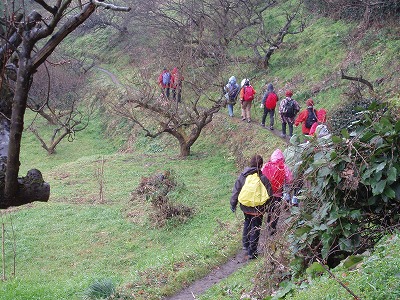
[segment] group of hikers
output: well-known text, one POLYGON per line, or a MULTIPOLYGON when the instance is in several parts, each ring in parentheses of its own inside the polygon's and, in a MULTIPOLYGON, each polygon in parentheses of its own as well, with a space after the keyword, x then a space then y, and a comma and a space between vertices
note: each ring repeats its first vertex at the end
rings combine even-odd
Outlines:
MULTIPOLYGON (((261 126, 265 127, 267 116, 269 116, 269 129, 274 131, 275 119, 275 113, 277 105, 281 121, 281 137, 285 138, 287 134, 287 128, 290 138, 293 134, 293 127, 302 124, 302 133, 308 135, 313 135, 318 124, 326 122, 326 110, 322 109, 317 111, 314 107, 314 103, 311 98, 306 101, 307 108, 300 112, 300 106, 298 102, 292 98, 293 93, 290 89, 285 92, 285 97, 280 102, 272 83, 268 83, 266 91, 262 97, 260 107, 264 109, 261 121, 261 126)), ((251 107, 256 94, 254 87, 250 84, 250 80, 246 78, 242 80, 240 85, 238 84, 235 76, 231 76, 227 84, 223 87, 223 91, 226 101, 229 116, 234 117, 234 106, 239 98, 241 106, 241 117, 243 121, 251 122, 251 107)), ((181 102, 182 96, 182 82, 184 79, 178 68, 175 66, 171 72, 165 67, 160 74, 158 79, 158 83, 161 89, 161 96, 169 101, 172 90, 172 99, 181 102)))
POLYGON ((165 99, 170 99, 170 93, 172 89, 172 99, 181 102, 182 88, 182 82, 184 79, 181 73, 177 67, 174 67, 172 71, 171 72, 167 69, 169 68, 164 67, 158 79, 158 83, 161 89, 161 96, 165 99))
MULTIPOLYGON (((287 126, 289 136, 293 136, 293 127, 302 124, 302 133, 308 135, 314 135, 316 126, 321 123, 326 123, 326 109, 321 109, 317 111, 314 107, 314 102, 311 98, 306 101, 307 108, 300 112, 300 106, 298 102, 292 98, 293 93, 290 89, 285 92, 285 98, 280 101, 273 87, 272 83, 268 83, 267 89, 262 98, 260 107, 264 109, 261 121, 261 126, 265 128, 266 119, 269 114, 269 129, 274 131, 275 117, 275 111, 277 106, 281 121, 281 135, 284 139, 287 134, 287 126)), ((228 113, 230 117, 234 117, 233 108, 239 98, 241 105, 241 117, 243 121, 251 122, 251 116, 250 111, 256 92, 250 83, 250 79, 243 79, 240 86, 236 81, 235 76, 231 76, 224 88, 224 93, 228 109, 228 113)))
MULTIPOLYGON (((250 165, 244 169, 235 182, 230 201, 231 210, 235 213, 238 203, 244 214, 242 241, 243 248, 247 253, 249 259, 257 258, 257 251, 263 217, 266 213, 266 223, 270 235, 275 234, 282 204, 298 206, 297 194, 300 190, 299 182, 293 182, 293 174, 286 163, 284 154, 280 149, 276 149, 265 164, 262 156, 256 155, 251 158, 250 165)), ((330 135, 326 125, 326 109, 315 110, 313 99, 306 100, 306 108, 301 110, 298 102, 292 98, 293 93, 290 89, 285 92, 285 97, 280 101, 270 82, 261 100, 260 107, 264 109, 260 126, 265 127, 267 117, 269 114, 269 129, 274 131, 275 111, 277 107, 282 124, 281 136, 286 138, 287 128, 289 136, 293 136, 293 126, 301 125, 303 135, 315 135, 319 138, 330 135)), ((239 87, 235 77, 231 76, 224 87, 224 91, 227 102, 229 116, 233 117, 233 106, 239 97, 241 104, 242 121, 251 122, 250 111, 251 104, 254 99, 255 91, 248 79, 244 79, 239 87)))

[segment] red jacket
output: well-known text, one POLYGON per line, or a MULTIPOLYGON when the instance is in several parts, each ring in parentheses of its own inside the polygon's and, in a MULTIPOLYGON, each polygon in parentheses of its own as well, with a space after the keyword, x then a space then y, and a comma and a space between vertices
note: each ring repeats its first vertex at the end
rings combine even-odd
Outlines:
POLYGON ((171 87, 175 89, 179 86, 181 86, 184 79, 184 78, 181 74, 179 70, 176 67, 172 70, 171 75, 171 87))
MULTIPOLYGON (((294 125, 297 126, 301 123, 302 123, 302 133, 308 135, 310 134, 310 128, 307 128, 305 125, 308 115, 308 109, 304 109, 306 110, 301 111, 297 117, 295 121, 294 125)), ((314 109, 316 115, 318 114, 317 110, 314 109)))
POLYGON ((269 181, 270 181, 273 193, 273 196, 282 197, 283 189, 284 185, 292 182, 293 178, 292 172, 290 170, 286 165, 284 155, 280 149, 276 149, 271 156, 270 160, 263 166, 262 170, 262 174, 266 176, 269 181))

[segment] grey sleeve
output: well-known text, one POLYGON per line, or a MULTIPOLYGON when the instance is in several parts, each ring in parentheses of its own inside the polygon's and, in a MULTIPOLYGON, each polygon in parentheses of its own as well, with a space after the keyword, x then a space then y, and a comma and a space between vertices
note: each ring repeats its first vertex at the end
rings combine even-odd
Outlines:
POLYGON ((230 201, 231 208, 232 207, 236 207, 238 202, 238 197, 242 188, 244 183, 245 177, 241 174, 235 183, 232 191, 232 195, 230 201))

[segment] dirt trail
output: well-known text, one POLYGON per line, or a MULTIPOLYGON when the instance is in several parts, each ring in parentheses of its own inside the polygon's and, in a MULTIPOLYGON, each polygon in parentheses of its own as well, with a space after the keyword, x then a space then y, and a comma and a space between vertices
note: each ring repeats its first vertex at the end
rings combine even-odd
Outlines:
POLYGON ((112 82, 116 85, 121 86, 121 84, 116 75, 111 72, 107 70, 100 67, 94 67, 97 69, 102 72, 106 74, 111 78, 112 82))
MULTIPOLYGON (((164 300, 184 300, 197 299, 197 297, 204 293, 210 288, 221 281, 237 271, 244 266, 249 262, 246 251, 240 250, 235 256, 229 259, 229 261, 224 264, 217 267, 204 277, 197 280, 189 286, 185 288, 178 293, 172 296, 161 299, 164 300)), ((258 248, 258 253, 264 253, 266 248, 266 244, 270 239, 274 239, 275 235, 274 236, 270 236, 265 223, 265 217, 263 223, 258 248)), ((287 217, 288 211, 286 211, 281 215, 282 218, 281 222, 278 222, 278 233, 280 228, 287 225, 283 225, 284 221, 287 217)), ((263 259, 261 254, 261 257, 258 259, 263 259)), ((238 243, 242 243, 239 240, 238 243)))
POLYGON ((227 277, 236 271, 247 263, 244 251, 241 251, 238 253, 226 263, 218 267, 213 270, 206 276, 198 280, 193 283, 188 287, 179 292, 179 293, 167 298, 163 298, 163 300, 182 300, 197 299, 197 295, 198 296, 202 294, 211 287, 227 277))

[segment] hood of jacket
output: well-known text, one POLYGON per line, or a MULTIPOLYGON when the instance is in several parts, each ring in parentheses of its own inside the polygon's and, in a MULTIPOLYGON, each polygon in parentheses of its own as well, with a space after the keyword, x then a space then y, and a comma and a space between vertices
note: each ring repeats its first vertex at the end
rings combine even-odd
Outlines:
POLYGON ((319 122, 326 122, 326 111, 325 109, 322 109, 318 110, 317 114, 317 118, 319 122))
POLYGON ((247 176, 258 172, 261 173, 261 170, 256 168, 257 167, 246 167, 243 172, 242 174, 245 176, 247 176))
POLYGON ((268 92, 272 92, 274 89, 273 85, 272 84, 271 82, 269 85, 268 83, 267 90, 268 92))
POLYGON ((285 160, 283 153, 280 149, 276 149, 272 154, 270 160, 273 163, 284 162, 285 160))
POLYGON ((231 76, 228 81, 228 83, 232 85, 236 83, 236 79, 235 76, 231 76))

